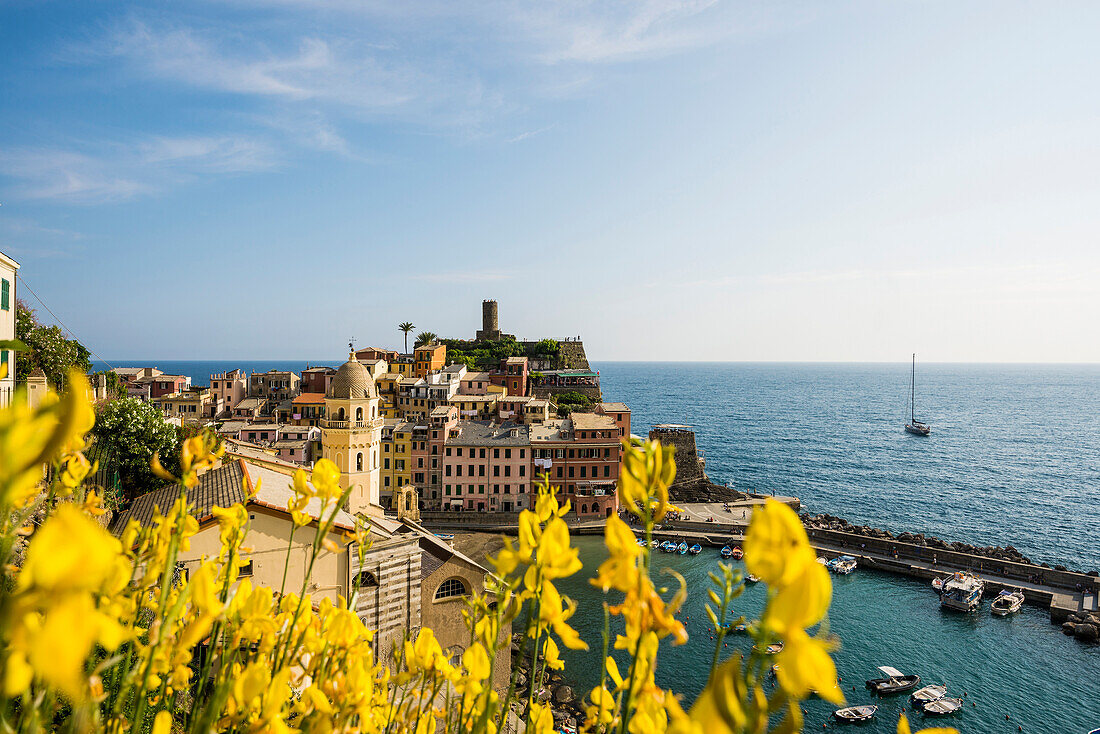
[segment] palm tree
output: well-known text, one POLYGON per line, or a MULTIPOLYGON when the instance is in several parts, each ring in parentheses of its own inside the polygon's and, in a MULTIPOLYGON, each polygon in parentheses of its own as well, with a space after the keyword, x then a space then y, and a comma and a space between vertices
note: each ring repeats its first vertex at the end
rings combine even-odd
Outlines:
POLYGON ((422 331, 417 336, 414 346, 418 347, 432 344, 438 337, 438 335, 429 331, 422 331))
POLYGON ((408 335, 415 327, 413 323, 407 321, 399 324, 397 328, 404 333, 405 339, 405 353, 408 353, 408 344, 407 346, 408 335))

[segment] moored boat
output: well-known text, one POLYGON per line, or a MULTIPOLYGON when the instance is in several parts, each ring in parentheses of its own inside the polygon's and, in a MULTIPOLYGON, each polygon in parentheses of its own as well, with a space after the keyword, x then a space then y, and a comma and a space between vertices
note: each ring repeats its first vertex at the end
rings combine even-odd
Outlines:
POLYGON ((945 579, 941 577, 937 577, 932 580, 931 584, 933 588, 937 592, 941 592, 944 580, 945 579))
POLYGON ((955 713, 963 708, 963 702, 961 698, 956 698, 942 697, 934 700, 918 704, 918 706, 923 713, 930 715, 947 715, 955 713))
POLYGON ((1013 591, 1002 590, 994 600, 991 605, 991 611, 993 615, 1000 616, 1005 616, 1017 612, 1021 607, 1025 600, 1024 592, 1018 589, 1013 591))
POLYGON ((837 710, 832 714, 837 721, 848 723, 855 723, 868 721, 874 717, 878 709, 876 705, 866 704, 846 707, 837 710))
POLYGON ((733 546, 731 550, 731 555, 733 559, 738 560, 742 559, 743 555, 742 549, 738 546, 733 546))
POLYGON ((984 582, 974 574, 960 570, 942 584, 940 598, 942 607, 958 611, 974 611, 980 604, 984 587, 984 582))
POLYGON ((911 375, 910 402, 911 411, 910 422, 905 424, 905 431, 910 434, 921 436, 927 436, 930 434, 931 426, 915 419, 915 352, 913 358, 911 375))
POLYGON ((688 550, 690 554, 695 555, 699 554, 701 552, 702 548, 700 544, 696 543, 691 546, 688 550))
POLYGON ((681 542, 676 546, 676 550, 679 554, 683 555, 687 554, 688 550, 688 546, 685 542, 681 542))
POLYGON ((842 555, 830 562, 827 567, 832 571, 840 575, 849 575, 857 568, 857 561, 853 556, 847 555, 842 555))
POLYGON ((826 557, 822 556, 818 556, 816 560, 819 564, 827 568, 829 565, 829 561, 826 557))
POLYGON ((745 582, 749 584, 753 584, 757 583, 762 579, 752 574, 748 574, 745 578, 745 582))
POLYGON ((652 540, 649 545, 651 549, 658 549, 660 544, 658 540, 652 540))
POLYGON ((916 705, 926 702, 936 700, 946 695, 947 690, 945 686, 941 685, 928 685, 914 692, 910 697, 910 701, 916 705))
POLYGON ((723 546, 720 551, 721 558, 732 558, 732 549, 728 546, 723 546))
POLYGON ((886 677, 866 681, 867 688, 883 695, 902 693, 914 689, 920 682, 920 675, 907 675, 890 666, 879 666, 878 668, 886 677))
POLYGON ((765 649, 765 653, 771 655, 777 654, 784 649, 784 643, 781 641, 768 645, 765 649))

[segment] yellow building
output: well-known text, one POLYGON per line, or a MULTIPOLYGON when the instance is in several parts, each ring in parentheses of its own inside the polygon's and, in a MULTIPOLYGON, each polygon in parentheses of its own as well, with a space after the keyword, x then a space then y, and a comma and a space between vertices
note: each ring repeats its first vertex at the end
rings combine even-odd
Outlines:
POLYGON ((395 419, 401 417, 397 408, 398 386, 400 375, 392 370, 377 377, 375 382, 380 402, 379 408, 383 417, 395 419))
POLYGON ((457 409, 459 418, 465 420, 492 420, 497 416, 499 396, 495 394, 489 395, 456 395, 450 399, 449 404, 457 409))
POLYGON ((390 509, 394 508, 393 493, 402 487, 411 483, 412 474, 411 470, 412 430, 414 423, 399 419, 387 419, 383 428, 381 446, 381 474, 380 501, 383 507, 390 509))
POLYGON ((389 361, 389 371, 394 372, 403 377, 415 377, 415 363, 413 355, 400 355, 389 361))

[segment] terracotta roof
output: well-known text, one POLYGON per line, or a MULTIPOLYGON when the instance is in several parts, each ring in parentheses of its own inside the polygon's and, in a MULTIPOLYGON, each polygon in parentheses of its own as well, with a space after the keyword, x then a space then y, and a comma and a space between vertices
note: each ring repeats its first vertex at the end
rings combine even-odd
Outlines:
POLYGON ((308 392, 306 393, 302 393, 292 399, 292 404, 296 405, 309 404, 324 404, 325 394, 321 393, 308 392))

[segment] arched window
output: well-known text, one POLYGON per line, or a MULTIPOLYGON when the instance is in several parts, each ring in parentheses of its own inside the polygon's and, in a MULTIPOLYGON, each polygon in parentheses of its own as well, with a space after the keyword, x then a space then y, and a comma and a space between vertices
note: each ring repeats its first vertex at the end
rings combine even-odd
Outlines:
POLYGON ((343 470, 343 458, 342 454, 337 453, 335 457, 335 462, 337 466, 338 470, 343 470))
POLYGON ((434 600, 439 600, 466 595, 468 593, 464 582, 458 578, 450 578, 443 582, 437 589, 434 596, 434 600))
POLYGON ((371 417, 372 419, 376 417, 376 407, 372 405, 371 410, 371 417))
POLYGON ((356 582, 357 586, 361 588, 368 587, 377 587, 379 583, 376 576, 371 571, 362 571, 357 575, 356 582))
POLYGON ((362 422, 363 418, 363 412, 362 407, 356 407, 356 422, 362 422))
POLYGON ((363 454, 361 453, 357 453, 356 460, 356 471, 363 471, 363 454))
POLYGON ((583 514, 587 514, 588 510, 588 508, 586 504, 582 504, 580 508, 580 513, 583 514))
POLYGON ((337 414, 337 418, 336 419, 341 421, 346 419, 345 418, 345 411, 343 407, 340 407, 337 414))

